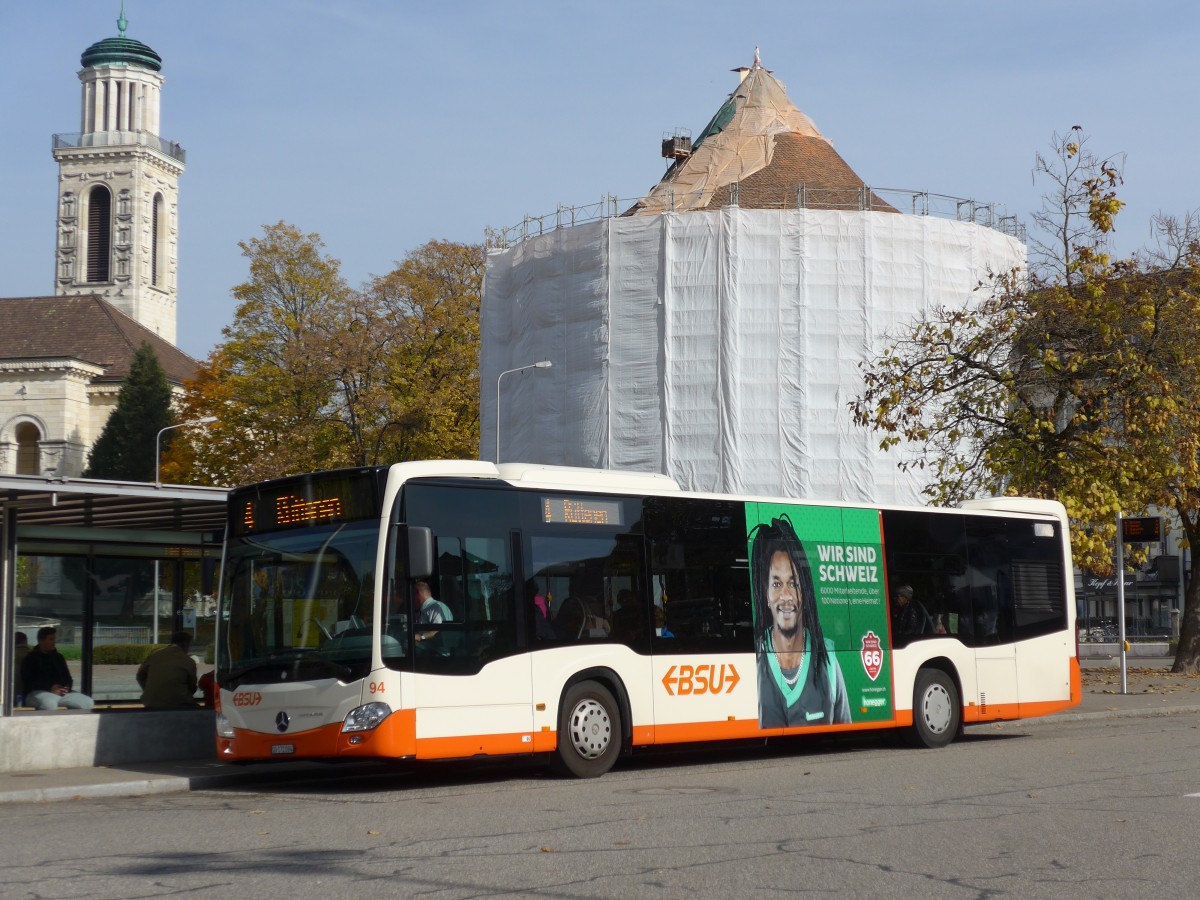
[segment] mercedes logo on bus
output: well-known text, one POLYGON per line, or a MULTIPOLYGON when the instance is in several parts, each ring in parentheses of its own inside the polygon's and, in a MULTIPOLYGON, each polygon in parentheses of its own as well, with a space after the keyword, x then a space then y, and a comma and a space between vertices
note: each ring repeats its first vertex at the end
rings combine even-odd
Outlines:
POLYGON ((275 718, 275 723, 278 731, 282 733, 288 729, 290 720, 288 714, 284 711, 280 711, 275 718))

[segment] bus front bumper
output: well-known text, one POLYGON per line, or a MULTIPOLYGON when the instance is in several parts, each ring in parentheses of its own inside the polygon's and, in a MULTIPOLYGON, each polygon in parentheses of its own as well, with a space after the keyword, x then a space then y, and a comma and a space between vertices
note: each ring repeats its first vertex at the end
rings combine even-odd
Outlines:
POLYGON ((398 758, 412 757, 416 754, 415 715, 414 710, 398 710, 389 715, 374 729, 345 733, 341 722, 333 723, 314 729, 292 733, 263 733, 233 726, 233 737, 216 735, 217 758, 226 761, 283 760, 287 759, 398 758))

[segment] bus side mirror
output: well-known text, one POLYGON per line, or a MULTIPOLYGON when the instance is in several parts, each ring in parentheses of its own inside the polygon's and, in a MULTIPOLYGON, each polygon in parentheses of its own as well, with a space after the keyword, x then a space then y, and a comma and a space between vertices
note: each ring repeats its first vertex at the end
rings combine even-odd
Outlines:
POLYGON ((408 568, 406 574, 409 579, 420 578, 428 578, 433 573, 433 541, 431 528, 411 526, 406 529, 408 546, 407 551, 408 568))

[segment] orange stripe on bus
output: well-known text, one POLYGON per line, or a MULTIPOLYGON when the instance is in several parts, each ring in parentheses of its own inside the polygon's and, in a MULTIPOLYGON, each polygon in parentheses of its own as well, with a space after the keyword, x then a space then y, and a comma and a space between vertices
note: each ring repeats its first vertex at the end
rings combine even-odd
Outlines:
POLYGON ((275 734, 236 729, 234 739, 217 738, 217 754, 219 759, 249 760, 264 759, 362 757, 391 758, 412 757, 416 752, 415 729, 415 710, 397 710, 374 730, 345 734, 341 733, 341 723, 334 723, 304 732, 275 734), (295 749, 290 753, 273 753, 272 748, 290 744, 295 749))
POLYGON ((1015 703, 1008 704, 990 703, 985 708, 973 703, 963 709, 963 724, 975 724, 1015 719, 1019 717, 1020 705, 1015 703))
POLYGON ((417 739, 417 759, 445 759, 522 754, 534 753, 534 744, 530 732, 502 734, 459 736, 417 739))
MULTIPOLYGON (((340 722, 296 734, 264 734, 236 728, 234 739, 217 738, 218 758, 235 760, 351 757, 443 759, 553 752, 559 739, 555 731, 525 732, 428 738, 416 738, 416 711, 411 709, 398 710, 372 731, 342 735, 340 722), (284 754, 272 753, 273 746, 292 745, 295 752, 284 754)), ((892 727, 909 727, 914 723, 912 710, 895 710, 893 720, 837 725, 761 729, 756 719, 633 726, 632 743, 635 747, 835 732, 875 730, 892 727)), ((1076 706, 1082 698, 1081 676, 1078 659, 1070 660, 1070 697, 1058 700, 988 705, 986 712, 972 703, 963 708, 964 725, 1048 715, 1076 706)))
POLYGON ((815 733, 874 730, 893 726, 893 721, 869 722, 851 724, 761 729, 756 719, 659 725, 654 728, 654 739, 651 743, 658 745, 736 739, 799 735, 815 733))
POLYGON ((981 708, 975 705, 969 706, 963 710, 963 724, 982 724, 1001 721, 1012 721, 1043 716, 1069 709, 1078 704, 1074 699, 1015 703, 989 704, 985 714, 981 714, 981 708))

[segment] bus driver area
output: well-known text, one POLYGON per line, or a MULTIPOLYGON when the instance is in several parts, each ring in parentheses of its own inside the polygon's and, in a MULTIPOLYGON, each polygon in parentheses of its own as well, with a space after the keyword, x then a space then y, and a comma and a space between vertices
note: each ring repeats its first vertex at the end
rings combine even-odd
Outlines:
POLYGON ((1079 666, 1074 654, 1074 603, 1065 511, 1056 503, 1005 497, 944 511, 686 494, 664 476, 462 461, 433 461, 309 475, 237 489, 230 497, 217 662, 221 706, 217 721, 219 757, 230 760, 358 757, 435 759, 547 753, 558 772, 587 778, 607 771, 622 752, 659 744, 903 727, 918 746, 949 744, 965 724, 1046 714, 1080 702, 1079 666), (900 584, 926 613, 898 629, 892 589, 900 584), (440 614, 428 622, 419 612, 434 598, 440 614))

